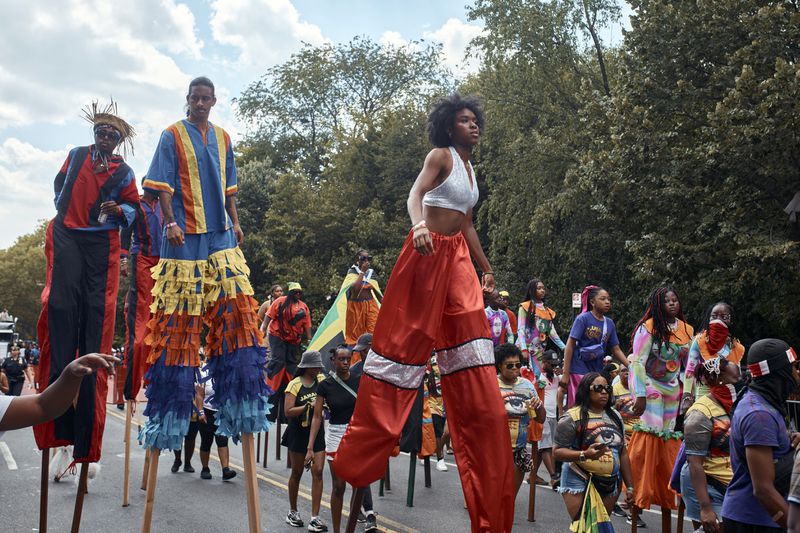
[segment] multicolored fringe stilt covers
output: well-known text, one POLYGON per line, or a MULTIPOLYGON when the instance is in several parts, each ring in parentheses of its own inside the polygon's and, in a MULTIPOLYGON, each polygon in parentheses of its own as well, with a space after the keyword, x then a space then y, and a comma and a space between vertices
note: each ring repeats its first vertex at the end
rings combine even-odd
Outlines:
POLYGON ((163 132, 143 187, 163 196, 170 195, 174 222, 182 231, 181 244, 175 245, 169 241, 171 222, 165 211, 165 233, 159 262, 153 269, 153 300, 146 342, 149 346, 147 381, 148 406, 145 411, 148 420, 139 438, 147 448, 179 450, 186 432, 193 407, 194 389, 200 363, 200 342, 204 323, 208 329, 205 346, 206 366, 216 392, 211 401, 217 410, 217 433, 238 440, 240 433, 253 433, 267 430, 268 397, 271 393, 263 378, 266 355, 256 314, 257 306, 249 280, 249 270, 238 244, 235 205, 231 198, 238 191, 231 139, 221 127, 208 123, 205 132, 188 120, 180 120, 163 132))

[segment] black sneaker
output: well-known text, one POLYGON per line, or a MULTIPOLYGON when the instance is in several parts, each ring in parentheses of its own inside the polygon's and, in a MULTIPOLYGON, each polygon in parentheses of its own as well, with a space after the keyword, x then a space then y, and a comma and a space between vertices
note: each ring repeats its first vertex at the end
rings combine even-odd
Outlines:
MULTIPOLYGON (((644 528, 648 527, 646 525, 641 518, 642 517, 637 517, 637 528, 644 528)), ((631 516, 627 516, 626 521, 627 524, 632 525, 632 521, 631 516)))
POLYGON ((195 470, 190 463, 187 462, 183 468, 184 472, 190 473, 194 473, 195 471, 195 470))
POLYGON ((201 479, 207 480, 212 479, 212 476, 209 468, 202 468, 201 473, 200 475, 201 479))
POLYGON ((117 404, 116 407, 117 409, 123 411, 125 407, 124 404, 117 404))
POLYGON ((366 516, 365 533, 366 533, 379 531, 377 525, 376 516, 374 513, 370 513, 366 516))
POLYGON ((182 461, 180 460, 175 460, 171 468, 171 472, 173 473, 177 473, 180 468, 182 464, 182 461))
POLYGON ((225 482, 226 481, 233 479, 237 474, 236 472, 228 467, 224 467, 222 471, 222 478, 225 482))
POLYGON ((357 518, 357 522, 360 523, 365 523, 366 521, 366 517, 362 511, 359 511, 358 517, 357 518))
POLYGON ((303 527, 304 523, 300 517, 299 513, 296 511, 290 511, 285 518, 285 522, 290 525, 294 527, 303 527))
POLYGON ((627 518, 628 516, 626 512, 619 506, 616 502, 612 511, 612 515, 620 517, 627 518))

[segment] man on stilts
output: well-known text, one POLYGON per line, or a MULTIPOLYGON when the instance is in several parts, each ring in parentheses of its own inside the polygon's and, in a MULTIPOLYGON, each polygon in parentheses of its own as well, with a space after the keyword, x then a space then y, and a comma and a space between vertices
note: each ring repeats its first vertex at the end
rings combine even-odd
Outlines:
POLYGON ((494 290, 494 276, 472 223, 472 210, 478 200, 478 188, 469 158, 473 147, 477 144, 483 124, 483 114, 476 100, 454 95, 439 102, 429 116, 428 131, 431 142, 437 147, 429 153, 409 195, 408 206, 412 227, 390 277, 361 380, 354 414, 332 464, 337 475, 355 487, 364 487, 382 477, 390 453, 395 446, 424 376, 431 351, 435 351, 442 376, 442 391, 473 532, 507 533, 512 528, 514 509, 514 476, 511 455, 507 451, 509 436, 504 407, 497 384, 492 343, 483 307, 482 293, 494 290), (471 259, 475 260, 483 272, 483 288, 478 281, 471 259))
POLYGON ((158 450, 179 450, 191 416, 199 358, 200 336, 203 323, 208 327, 205 349, 208 373, 215 391, 212 403, 217 411, 217 433, 243 442, 250 525, 250 531, 260 531, 252 434, 268 430, 267 399, 270 393, 262 376, 266 355, 256 313, 257 306, 248 277, 249 271, 239 245, 244 239, 236 211, 237 178, 232 144, 229 135, 220 127, 209 122, 209 114, 216 102, 214 86, 208 78, 200 77, 191 81, 186 99, 188 117, 170 126, 163 132, 144 183, 144 188, 158 194, 165 227, 160 259, 153 271, 155 283, 146 343, 150 347, 147 363, 150 367, 146 373, 148 405, 144 413, 148 418, 139 438, 152 453, 143 531, 149 530, 154 495, 158 450))
MULTIPOLYGON (((45 246, 47 265, 46 284, 41 296, 43 306, 38 323, 38 337, 41 348, 39 388, 43 390, 57 379, 68 364, 77 357, 94 352, 111 354, 115 323, 116 302, 119 285, 120 250, 119 228, 133 223, 138 202, 138 194, 133 171, 115 151, 119 145, 132 148, 133 128, 118 116, 115 102, 102 109, 95 103, 84 111, 86 120, 93 124, 95 144, 72 149, 55 179, 54 187, 57 215, 47 227, 45 246)), ((107 377, 105 369, 84 378, 75 406, 51 422, 33 427, 39 449, 73 444, 73 458, 76 463, 97 462, 100 458, 106 411, 107 377)))
POLYGON ((151 269, 159 262, 163 227, 163 217, 158 197, 150 190, 145 190, 140 199, 134 224, 124 229, 121 236, 122 252, 121 261, 126 264, 130 279, 130 287, 126 296, 124 312, 126 332, 124 365, 125 369, 124 399, 135 401, 142 385, 142 380, 146 366, 147 348, 144 342, 150 315, 154 282, 151 269))

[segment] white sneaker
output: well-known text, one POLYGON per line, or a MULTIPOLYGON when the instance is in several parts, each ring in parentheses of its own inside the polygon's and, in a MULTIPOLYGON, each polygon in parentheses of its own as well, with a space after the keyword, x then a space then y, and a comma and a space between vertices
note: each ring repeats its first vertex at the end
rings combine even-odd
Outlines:
POLYGON ((443 458, 436 461, 436 470, 439 471, 444 472, 448 471, 448 468, 443 458))

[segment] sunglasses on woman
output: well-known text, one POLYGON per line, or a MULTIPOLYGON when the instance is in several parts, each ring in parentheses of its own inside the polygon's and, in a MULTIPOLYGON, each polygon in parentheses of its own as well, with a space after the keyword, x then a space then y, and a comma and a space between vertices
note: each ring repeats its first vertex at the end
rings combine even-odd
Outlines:
POLYGON ((372 256, 359 256, 359 261, 372 261, 372 256))
POLYGON ((606 392, 607 394, 611 394, 612 388, 612 386, 608 385, 594 384, 590 386, 590 390, 593 392, 598 393, 606 392))
POLYGON ((521 368, 522 364, 518 362, 516 363, 511 363, 505 364, 505 368, 509 370, 517 369, 521 368))

